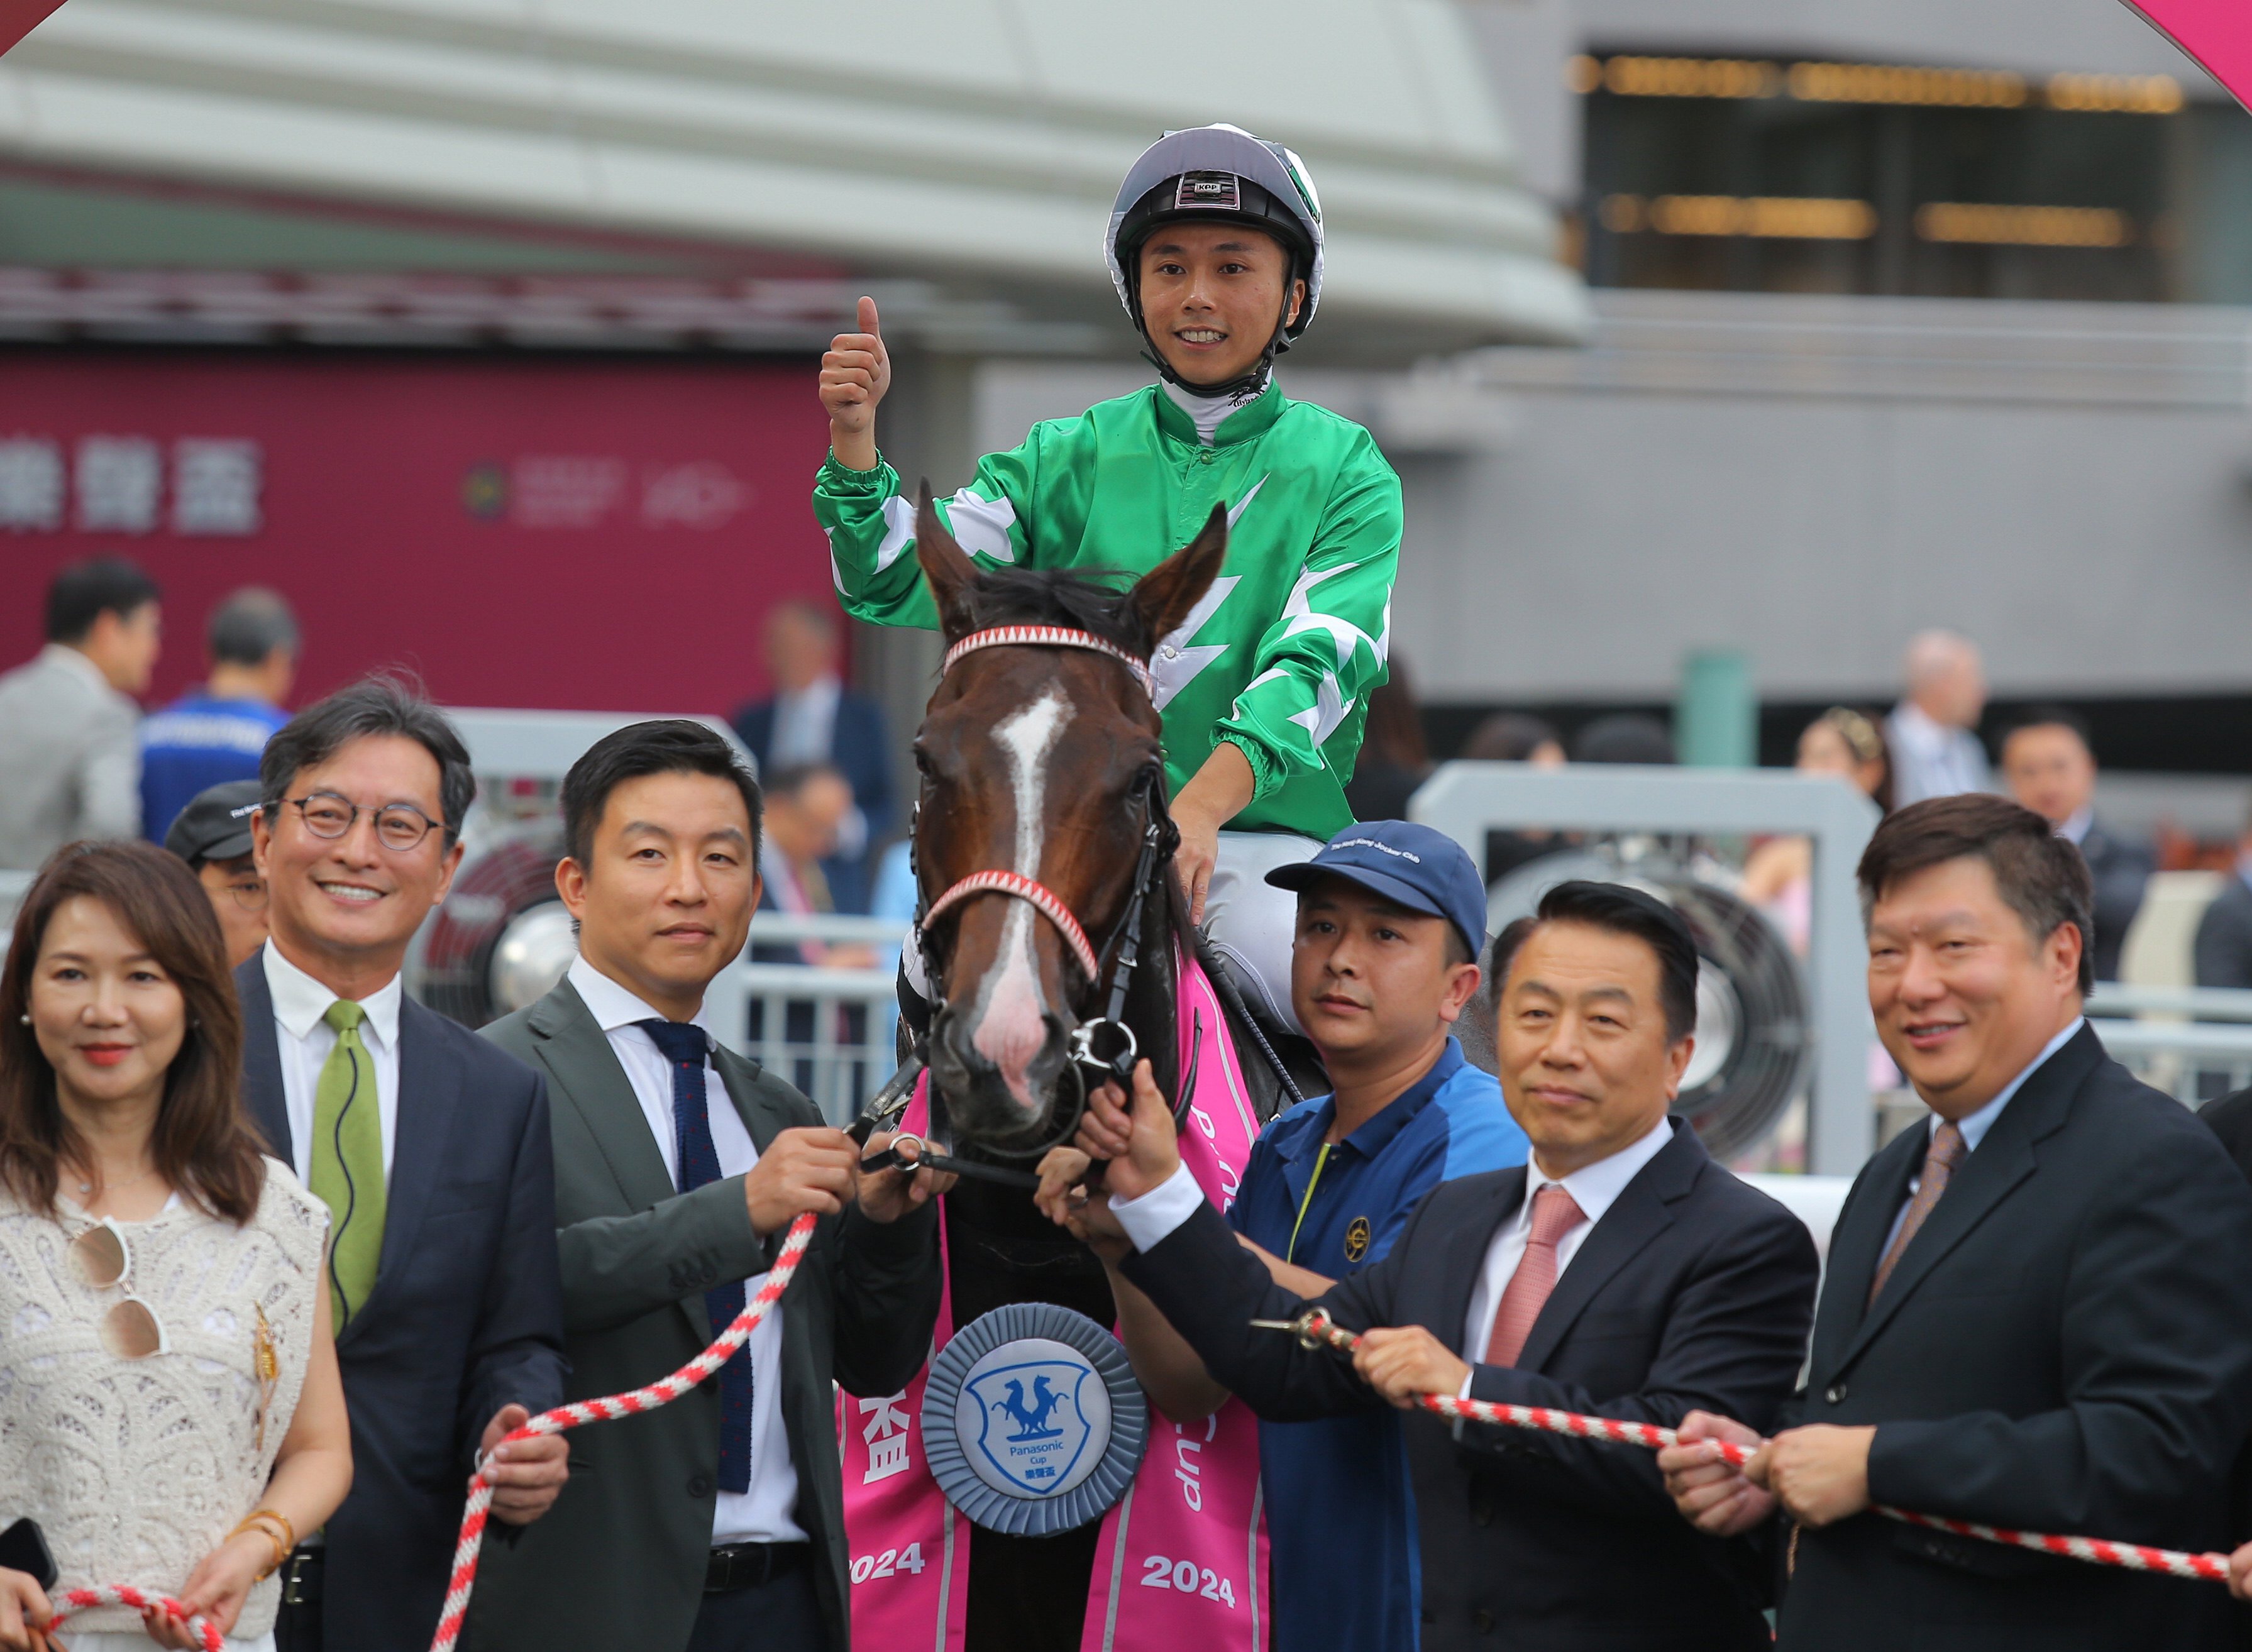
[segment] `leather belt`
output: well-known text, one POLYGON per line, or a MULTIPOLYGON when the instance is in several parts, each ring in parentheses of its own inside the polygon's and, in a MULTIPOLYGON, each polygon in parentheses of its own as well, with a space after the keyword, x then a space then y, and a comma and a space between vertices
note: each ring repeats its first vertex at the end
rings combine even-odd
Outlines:
POLYGON ((319 1604, 323 1595, 325 1548, 322 1544, 301 1545, 290 1552, 282 1570, 282 1602, 288 1606, 319 1604))
POLYGON ((807 1543, 746 1543, 716 1545, 710 1550, 705 1588, 706 1593, 721 1593, 763 1584, 810 1563, 810 1544, 807 1543))

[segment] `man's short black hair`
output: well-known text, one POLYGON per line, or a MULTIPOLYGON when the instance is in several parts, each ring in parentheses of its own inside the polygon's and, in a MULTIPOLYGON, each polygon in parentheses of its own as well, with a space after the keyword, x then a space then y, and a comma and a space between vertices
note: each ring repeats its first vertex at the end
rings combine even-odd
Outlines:
POLYGON ((324 761, 350 742, 365 737, 396 735, 421 744, 439 764, 444 847, 449 850, 459 839, 462 823, 475 796, 476 784, 467 750, 456 729, 409 676, 388 672, 372 674, 340 690, 298 714, 269 739, 261 758, 259 775, 263 808, 269 823, 278 820, 280 808, 295 780, 304 769, 324 761))
POLYGON ((823 761, 807 761, 778 767, 765 778, 764 791, 767 795, 795 799, 814 782, 824 778, 834 778, 844 783, 849 790, 851 782, 835 765, 823 761))
POLYGON ((1976 857, 1989 865, 2001 899, 2019 915, 2036 947, 2066 923, 2077 927, 2082 944, 2078 973, 2078 990, 2087 995, 2094 986, 2093 878, 2082 853, 2040 815, 2005 798, 1975 793, 1925 800, 1897 811, 1879 823, 1857 867, 1865 924, 1877 902, 1901 879, 1950 860, 1976 857))
POLYGON ((2087 719, 2075 711, 2061 705, 2044 705, 2031 707, 2010 720, 2003 738, 2002 746, 2005 748, 2010 736, 2032 729, 2054 726, 2065 728, 2073 732, 2092 756, 2094 748, 2091 727, 2087 719))
POLYGON ((122 621, 160 597, 159 587, 147 573, 128 558, 111 556, 80 560, 62 569, 50 584, 45 599, 45 636, 49 642, 76 643, 84 640, 103 612, 115 612, 122 621))
POLYGON ((1643 940, 1655 953, 1659 968, 1660 998, 1669 1041, 1677 1041, 1695 1031, 1699 954, 1690 927, 1672 906, 1640 890, 1616 883, 1575 880, 1557 885, 1544 895, 1534 915, 1513 920, 1497 935, 1490 950, 1490 989, 1498 1004, 1513 955, 1539 927, 1554 922, 1573 922, 1643 940))
POLYGON ((299 626, 288 604, 278 593, 261 587, 247 587, 231 593, 213 610, 207 625, 207 649, 213 662, 251 667, 263 665, 277 647, 295 657, 300 647, 299 626))
POLYGON ((737 749, 708 725, 689 718, 650 720, 627 725, 599 739, 574 762, 561 785, 560 801, 565 822, 566 855, 583 869, 590 863, 595 835, 609 797, 622 783, 650 775, 675 773, 705 774, 730 781, 741 795, 749 820, 753 863, 757 860, 762 824, 761 788, 737 749))

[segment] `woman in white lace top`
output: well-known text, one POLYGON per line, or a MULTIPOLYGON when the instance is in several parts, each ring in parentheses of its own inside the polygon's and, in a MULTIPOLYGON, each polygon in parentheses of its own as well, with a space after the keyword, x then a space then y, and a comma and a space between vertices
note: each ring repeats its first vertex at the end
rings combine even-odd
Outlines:
MULTIPOLYGON (((270 1652, 278 1584, 269 1576, 295 1542, 328 1520, 350 1487, 351 1447, 323 1277, 327 1210, 261 1152, 239 1101, 243 1027, 209 899, 181 863, 148 843, 66 847, 44 868, 18 914, 0 985, 0 1529, 24 1517, 38 1523, 64 1589, 121 1584, 176 1598, 220 1629, 236 1652, 270 1652)), ((181 1621, 112 1608, 72 1614, 65 1628, 71 1652, 192 1645, 181 1621)), ((32 1576, 0 1568, 0 1647, 45 1652, 52 1604, 32 1576)))

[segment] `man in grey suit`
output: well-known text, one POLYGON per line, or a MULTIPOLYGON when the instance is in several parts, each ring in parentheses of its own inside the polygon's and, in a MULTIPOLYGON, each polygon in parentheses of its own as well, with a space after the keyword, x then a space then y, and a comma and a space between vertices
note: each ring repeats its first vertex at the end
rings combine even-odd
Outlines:
POLYGON ((68 566, 51 583, 45 604, 45 647, 31 661, 0 677, 0 869, 34 870, 63 843, 84 838, 130 838, 140 830, 138 707, 133 697, 146 691, 160 649, 158 587, 139 566, 122 558, 101 558, 68 566))
POLYGON ((781 1302, 721 1371, 662 1411, 571 1434, 572 1477, 552 1514, 509 1551, 487 1551, 467 1631, 476 1652, 544 1652, 560 1646, 629 1646, 658 1652, 847 1652, 848 1573, 832 1382, 865 1397, 901 1391, 927 1354, 941 1294, 933 1174, 860 1176, 858 1148, 790 1086, 717 1041, 703 1010, 709 982, 741 954, 759 895, 760 790, 727 742, 701 724, 682 720, 635 724, 601 739, 575 763, 561 789, 567 843, 557 888, 580 928, 580 957, 547 997, 487 1029, 485 1035, 544 1072, 551 1097, 571 1399, 636 1388, 685 1364, 734 1317, 770 1267, 783 1232, 803 1211, 821 1216, 813 1244, 781 1302))

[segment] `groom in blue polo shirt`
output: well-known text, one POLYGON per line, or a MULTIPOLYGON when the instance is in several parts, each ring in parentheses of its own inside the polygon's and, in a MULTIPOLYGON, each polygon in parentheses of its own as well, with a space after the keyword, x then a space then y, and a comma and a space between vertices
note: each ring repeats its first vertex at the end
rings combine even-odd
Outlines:
MULTIPOLYGON (((1382 1259, 1421 1197, 1439 1181, 1523 1163, 1529 1149, 1491 1075, 1468 1065, 1450 1029, 1478 995, 1486 895, 1469 855, 1449 837, 1421 825, 1391 820, 1347 827, 1309 862, 1276 868, 1266 881, 1298 892, 1291 987, 1297 1021, 1321 1054, 1336 1090, 1285 1111, 1259 1136, 1227 1221, 1285 1288, 1310 1298, 1382 1259)), ((1418 1644, 1421 1551, 1398 1412, 1372 1409, 1307 1422, 1261 1422, 1261 1460, 1270 1547, 1275 1652, 1414 1652, 1418 1644)), ((1214 1411, 1227 1397, 1138 1291, 1114 1273, 1123 1332, 1137 1371, 1164 1414, 1178 1422, 1214 1411)), ((1085 1170, 1087 1159, 1059 1151, 1044 1167, 1043 1205, 1103 1250, 1116 1221, 1099 1204, 1069 1205, 1064 1191, 1085 1170)))

